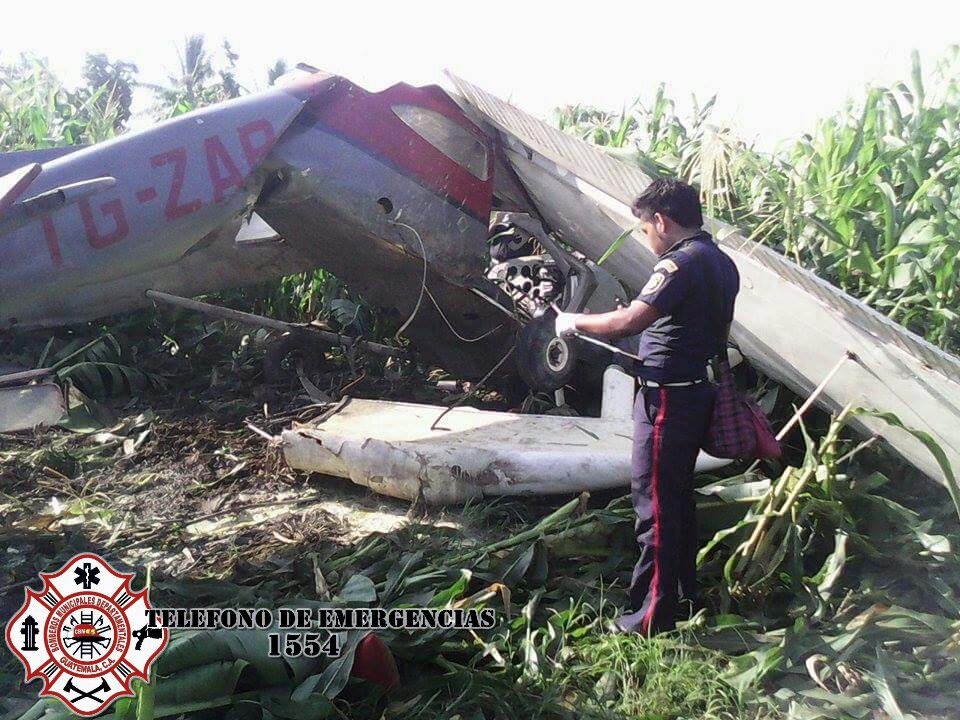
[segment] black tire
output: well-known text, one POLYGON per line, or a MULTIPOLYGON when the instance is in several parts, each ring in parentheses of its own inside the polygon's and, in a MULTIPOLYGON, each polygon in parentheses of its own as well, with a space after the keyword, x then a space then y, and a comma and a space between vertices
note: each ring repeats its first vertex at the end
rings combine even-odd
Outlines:
POLYGON ((570 338, 557 338, 554 331, 555 318, 551 313, 528 323, 518 332, 515 350, 516 364, 520 377, 529 388, 536 392, 552 392, 564 386, 571 380, 578 363, 578 341, 570 338))

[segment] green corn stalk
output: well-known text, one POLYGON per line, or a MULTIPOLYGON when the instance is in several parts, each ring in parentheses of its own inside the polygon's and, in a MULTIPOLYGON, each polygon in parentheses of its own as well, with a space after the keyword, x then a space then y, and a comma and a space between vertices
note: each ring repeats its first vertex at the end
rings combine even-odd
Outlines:
POLYGON ((97 142, 115 135, 120 108, 109 87, 69 89, 62 84, 50 70, 45 61, 29 56, 22 56, 16 63, 0 66, 0 152, 52 147, 97 142))
POLYGON ((615 149, 633 148, 631 159, 650 175, 671 175, 699 185, 707 213, 743 228, 748 237, 771 246, 945 350, 960 352, 960 216, 960 72, 960 51, 953 50, 931 74, 924 73, 918 55, 913 55, 909 82, 868 89, 861 101, 851 102, 845 110, 819 122, 809 135, 771 153, 762 153, 742 142, 726 127, 711 120, 712 101, 696 108, 689 123, 680 119, 661 85, 649 107, 638 101, 620 114, 575 105, 555 111, 557 126, 595 144, 615 149), (633 118, 625 135, 623 117, 633 118))

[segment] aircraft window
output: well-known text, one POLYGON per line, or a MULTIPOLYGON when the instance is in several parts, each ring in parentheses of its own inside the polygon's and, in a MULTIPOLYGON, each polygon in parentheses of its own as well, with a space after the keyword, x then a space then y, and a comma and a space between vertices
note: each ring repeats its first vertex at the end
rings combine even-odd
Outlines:
POLYGON ((488 180, 488 156, 486 146, 466 129, 451 119, 437 112, 413 105, 396 105, 391 109, 402 121, 433 146, 449 158, 454 161, 480 180, 488 180))

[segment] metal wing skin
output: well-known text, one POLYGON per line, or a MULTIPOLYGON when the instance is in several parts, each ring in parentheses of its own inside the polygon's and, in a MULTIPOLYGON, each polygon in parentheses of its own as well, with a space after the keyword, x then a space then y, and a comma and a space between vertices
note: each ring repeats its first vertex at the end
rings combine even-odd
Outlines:
POLYGON ((415 315, 406 333, 432 358, 464 376, 483 375, 512 344, 514 322, 469 289, 484 273, 492 194, 493 152, 490 140, 440 88, 400 85, 372 94, 344 79, 317 72, 259 94, 201 109, 138 132, 64 154, 52 153, 29 183, 31 195, 49 198, 73 186, 74 203, 32 214, 25 209, 5 231, 0 218, 0 329, 54 326, 146 306, 146 289, 187 296, 252 283, 317 266, 326 267, 375 304, 394 311, 399 319, 415 315), (254 210, 283 240, 263 232, 253 242, 244 221, 254 210), (78 181, 106 176, 116 181, 82 197, 75 186, 78 181))
MULTIPOLYGON (((733 228, 711 220, 707 226, 738 266, 742 283, 732 335, 746 356, 759 368, 801 394, 810 393, 849 351, 858 359, 846 361, 827 385, 820 403, 832 411, 849 404, 895 413, 906 425, 926 431, 942 446, 955 471, 960 468, 960 359, 937 348, 770 249, 746 239, 733 228)), ((608 156, 595 147, 563 133, 460 78, 450 75, 465 108, 503 142, 506 157, 547 226, 562 231, 565 241, 596 260, 625 229, 637 227, 628 206, 651 180, 638 169, 608 156)), ((932 478, 944 482, 945 475, 929 450, 914 436, 877 419, 861 416, 856 421, 864 432, 880 434, 901 456, 932 478)), ((636 290, 652 270, 655 259, 636 232, 604 265, 626 285, 636 290)))
POLYGON ((276 183, 269 184, 255 207, 259 215, 315 264, 327 268, 376 305, 393 311, 399 320, 416 313, 406 333, 423 352, 452 371, 472 377, 483 376, 511 348, 516 327, 513 320, 469 290, 481 282, 487 261, 487 240, 493 193, 493 148, 490 140, 438 86, 416 88, 402 83, 373 94, 343 78, 333 77, 325 93, 311 99, 266 162, 275 173, 276 183))
POLYGON ((111 176, 81 181, 53 189, 11 204, 6 210, 0 211, 0 236, 6 233, 10 233, 28 224, 65 207, 114 186, 116 181, 111 176))
POLYGON ((69 153, 45 162, 28 187, 35 200, 32 216, 25 207, 14 227, 4 231, 0 222, 0 328, 50 326, 88 319, 146 304, 143 291, 152 287, 178 292, 194 293, 240 282, 254 274, 207 266, 196 261, 177 265, 196 245, 235 235, 242 216, 259 194, 265 176, 262 164, 274 145, 321 83, 317 81, 289 89, 279 89, 186 114, 145 130, 69 153), (90 183, 89 178, 113 178, 113 182, 90 183))
POLYGON ((0 177, 0 219, 26 190, 29 186, 39 175, 42 169, 40 164, 32 163, 0 177))
POLYGON ((28 165, 38 164, 42 165, 55 159, 77 151, 86 146, 76 145, 74 146, 67 146, 0 153, 0 175, 7 175, 28 165))

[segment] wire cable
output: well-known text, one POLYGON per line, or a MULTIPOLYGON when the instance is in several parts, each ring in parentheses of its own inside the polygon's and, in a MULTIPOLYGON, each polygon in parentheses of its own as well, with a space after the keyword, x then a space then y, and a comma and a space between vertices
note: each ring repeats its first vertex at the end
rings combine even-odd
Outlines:
POLYGON ((493 298, 476 288, 472 287, 469 289, 472 293, 500 310, 509 317, 516 322, 523 324, 522 320, 518 317, 516 312, 510 310, 493 298))
POLYGON ((426 293, 451 332, 460 340, 465 343, 470 343, 477 342, 491 335, 499 330, 503 327, 502 323, 494 328, 486 332, 475 338, 471 339, 464 337, 455 329, 446 316, 435 298, 428 288, 425 287, 426 293))
POLYGON ((464 337, 454 327, 444 313, 439 304, 427 286, 428 263, 424 244, 420 234, 414 227, 399 220, 402 213, 402 208, 393 220, 388 221, 390 224, 409 229, 414 235, 419 245, 423 262, 423 271, 420 292, 414 308, 410 315, 395 334, 394 338, 399 342, 400 336, 414 320, 421 306, 424 293, 428 296, 449 329, 458 339, 465 343, 477 342, 493 334, 502 328, 503 323, 477 337, 472 339, 464 337))
POLYGON ((430 430, 449 430, 449 428, 437 428, 437 425, 444 416, 454 409, 461 405, 476 394, 493 375, 507 360, 514 352, 516 346, 512 346, 507 352, 497 363, 476 385, 471 388, 470 392, 460 398, 442 411, 430 426, 430 430))
POLYGON ((398 342, 400 341, 400 336, 412 322, 416 316, 420 308, 426 287, 427 274, 428 270, 428 262, 426 256, 425 246, 419 233, 415 228, 405 223, 399 221, 402 214, 402 208, 397 214, 395 219, 387 221, 391 224, 408 229, 413 232, 420 247, 423 264, 423 271, 420 292, 416 303, 410 315, 394 335, 394 339, 398 342))

